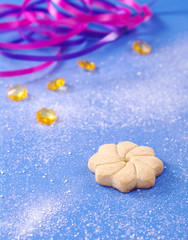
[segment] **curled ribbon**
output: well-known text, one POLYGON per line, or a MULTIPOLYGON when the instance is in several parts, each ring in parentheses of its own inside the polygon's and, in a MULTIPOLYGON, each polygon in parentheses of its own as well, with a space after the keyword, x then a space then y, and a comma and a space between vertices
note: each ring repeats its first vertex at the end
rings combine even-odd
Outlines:
POLYGON ((4 19, 10 17, 14 17, 15 21, 0 22, 0 33, 4 34, 17 31, 19 37, 10 42, 0 42, 0 54, 8 58, 26 61, 38 61, 43 63, 33 67, 24 69, 7 71, 0 71, 0 77, 10 77, 28 74, 40 71, 48 67, 58 61, 66 60, 87 54, 101 47, 106 44, 116 40, 129 30, 137 26, 143 22, 151 18, 152 14, 150 8, 146 5, 139 5, 135 0, 120 0, 116 1, 102 0, 82 0, 78 1, 68 0, 40 0, 36 1, 30 0, 24 0, 23 5, 9 4, 0 4, 0 19, 4 19), (11 52, 14 50, 29 50, 45 48, 46 47, 53 47, 58 51, 54 56, 21 54, 11 52), (94 39, 95 43, 88 47, 82 47, 82 50, 65 54, 64 49, 71 49, 80 45, 87 41, 88 37, 94 39))

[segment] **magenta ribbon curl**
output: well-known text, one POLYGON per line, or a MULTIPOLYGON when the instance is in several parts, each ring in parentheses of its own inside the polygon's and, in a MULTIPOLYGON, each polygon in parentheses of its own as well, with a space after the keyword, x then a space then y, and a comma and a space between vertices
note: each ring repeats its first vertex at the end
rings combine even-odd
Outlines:
POLYGON ((55 62, 75 58, 89 53, 101 47, 106 44, 116 40, 128 31, 151 18, 152 13, 148 5, 141 5, 133 0, 119 0, 115 1, 105 0, 82 0, 78 1, 64 0, 40 0, 36 1, 30 0, 24 0, 23 5, 11 4, 0 4, 0 20, 4 20, 0 24, 0 34, 6 34, 12 32, 17 32, 19 37, 10 42, 0 42, 0 54, 10 58, 25 61, 34 61, 45 62, 36 66, 24 69, 7 71, 0 71, 0 77, 10 77, 24 75, 40 71, 50 66, 55 62), (58 50, 54 56, 21 54, 11 52, 14 50, 29 50, 45 48, 46 47, 54 47, 58 50), (91 38, 96 41, 89 47, 82 46, 84 42, 91 38), (70 50, 74 47, 78 48, 78 46, 83 48, 72 53, 65 53, 65 48, 70 50), (4 21, 9 17, 14 17, 14 21, 4 21))

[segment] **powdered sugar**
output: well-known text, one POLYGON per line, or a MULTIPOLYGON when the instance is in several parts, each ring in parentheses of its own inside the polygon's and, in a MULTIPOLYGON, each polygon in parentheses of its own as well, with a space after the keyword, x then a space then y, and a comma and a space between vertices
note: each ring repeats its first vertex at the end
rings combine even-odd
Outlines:
POLYGON ((7 233, 9 230, 9 234, 10 239, 26 239, 27 237, 31 237, 33 236, 33 232, 38 232, 42 228, 44 232, 48 230, 49 227, 52 223, 51 219, 55 217, 55 216, 59 211, 62 207, 62 202, 58 201, 57 196, 56 197, 56 198, 49 196, 46 195, 45 197, 41 195, 37 195, 37 200, 35 194, 33 194, 29 196, 25 202, 22 201, 17 203, 17 209, 15 213, 14 211, 14 215, 10 216, 9 217, 8 219, 4 218, 4 222, 2 224, 2 232, 6 231, 7 233))
MULTIPOLYGON (((37 83, 28 87, 34 98, 26 103, 28 107, 27 113, 24 107, 24 115, 28 113, 32 125, 35 117, 33 113, 45 106, 54 109, 59 118, 57 127, 66 130, 75 128, 92 129, 99 127, 122 127, 130 125, 141 125, 145 122, 149 122, 155 120, 172 122, 178 119, 179 114, 184 112, 187 106, 187 98, 185 80, 187 72, 188 58, 187 36, 182 39, 168 45, 155 50, 150 56, 143 56, 133 53, 126 52, 122 54, 126 60, 122 61, 120 55, 120 61, 116 62, 110 58, 105 61, 112 67, 99 65, 99 71, 93 74, 82 71, 81 77, 74 83, 77 78, 77 73, 73 72, 71 76, 72 80, 67 79, 68 84, 67 90, 56 92, 51 92, 47 90, 41 90, 40 95, 36 90, 37 83), (100 82, 103 83, 102 87, 100 82)), ((16 109, 19 115, 22 115, 22 106, 17 104, 16 109)))
POLYGON ((98 66, 98 71, 91 73, 86 72, 74 65, 72 61, 66 62, 62 68, 64 72, 58 71, 39 81, 29 81, 25 78, 19 79, 15 83, 21 83, 27 87, 30 95, 28 99, 19 103, 11 101, 6 96, 8 87, 13 84, 13 80, 1 80, 3 103, 3 107, 0 111, 2 118, 3 147, 2 176, 3 188, 1 199, 4 203, 2 230, 2 239, 71 239, 75 238, 84 239, 111 239, 115 236, 120 238, 141 239, 149 238, 173 239, 170 231, 166 233, 166 228, 171 230, 176 239, 180 238, 186 221, 182 214, 177 215, 175 203, 170 200, 175 196, 183 199, 185 188, 185 178, 186 174, 184 157, 186 153, 185 143, 188 139, 184 127, 187 119, 183 118, 187 111, 187 97, 186 86, 188 54, 187 38, 184 34, 183 38, 177 37, 176 41, 152 49, 152 53, 147 56, 142 56, 121 47, 115 54, 96 56, 94 61, 98 66), (109 188, 104 188, 96 184, 93 176, 87 168, 87 162, 90 156, 95 153, 101 144, 132 139, 134 143, 152 146, 157 152, 157 156, 163 160, 165 164, 164 174, 156 182, 157 186, 149 190, 134 191, 128 195, 124 195, 109 188), (42 106, 54 109, 58 117, 58 121, 49 127, 38 123, 35 114, 42 106), (44 84, 61 74, 67 79, 67 89, 57 92, 48 91, 44 84))

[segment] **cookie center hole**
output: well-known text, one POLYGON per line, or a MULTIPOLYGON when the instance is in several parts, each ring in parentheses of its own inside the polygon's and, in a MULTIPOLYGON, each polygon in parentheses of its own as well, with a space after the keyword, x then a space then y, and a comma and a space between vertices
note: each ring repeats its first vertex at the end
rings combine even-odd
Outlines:
POLYGON ((126 158, 126 154, 122 159, 123 161, 128 162, 130 161, 126 158))

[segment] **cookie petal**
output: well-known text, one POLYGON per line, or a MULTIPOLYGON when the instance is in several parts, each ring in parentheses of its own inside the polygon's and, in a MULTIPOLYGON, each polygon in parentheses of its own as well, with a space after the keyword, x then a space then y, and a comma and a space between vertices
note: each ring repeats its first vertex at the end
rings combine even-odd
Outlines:
POLYGON ((155 173, 153 169, 148 165, 144 163, 137 160, 135 160, 132 162, 136 165, 135 166, 137 177, 137 185, 136 183, 137 188, 149 188, 153 186, 154 186, 155 182, 155 173))
POLYGON ((117 150, 118 154, 122 160, 125 159, 126 154, 133 149, 137 147, 137 145, 131 142, 127 141, 123 142, 121 142, 117 144, 117 150))
POLYGON ((137 179, 135 168, 133 164, 133 163, 128 162, 125 167, 118 172, 113 176, 112 186, 122 192, 129 192, 135 188, 136 187, 137 179))
POLYGON ((100 145, 98 152, 110 157, 112 157, 115 158, 113 157, 119 158, 117 151, 117 146, 114 144, 105 144, 101 146, 100 145))
POLYGON ((98 165, 113 163, 120 161, 120 159, 116 157, 111 157, 107 155, 101 153, 97 153, 93 155, 89 160, 88 164, 88 168, 89 168, 91 172, 95 173, 96 167, 98 165))
POLYGON ((137 147, 132 150, 126 154, 126 159, 129 161, 131 157, 136 156, 154 156, 154 152, 152 148, 145 146, 141 146, 137 147))
POLYGON ((126 164, 125 162, 121 161, 120 162, 108 164, 100 165, 96 167, 95 175, 96 177, 96 181, 100 184, 106 186, 112 186, 112 179, 113 175, 123 168, 126 164))
POLYGON ((136 157, 132 157, 130 160, 132 163, 132 161, 137 160, 148 165, 154 170, 155 174, 156 177, 160 175, 163 171, 163 162, 161 160, 154 156, 134 156, 136 157))

